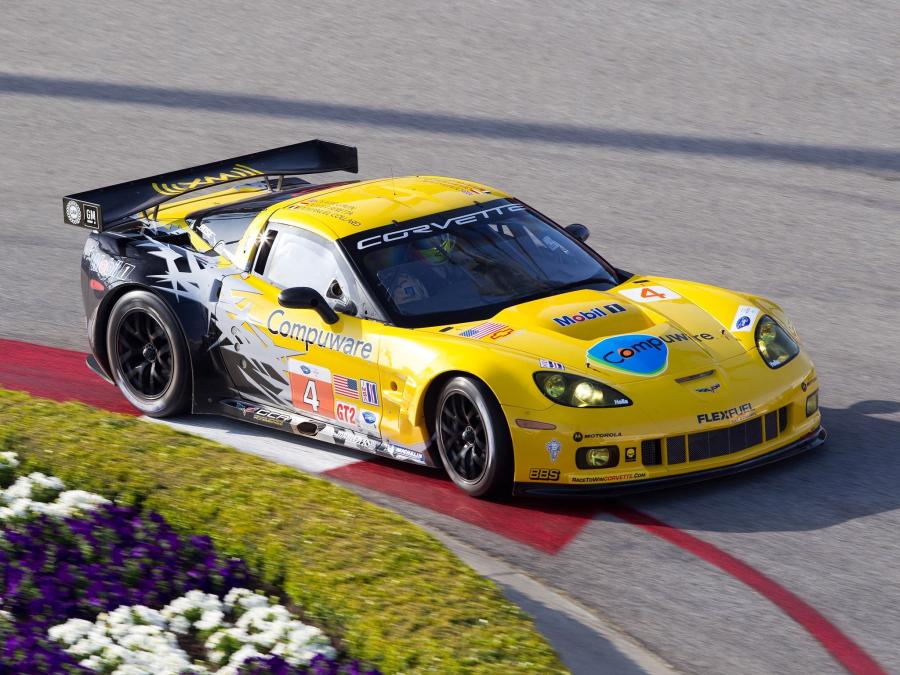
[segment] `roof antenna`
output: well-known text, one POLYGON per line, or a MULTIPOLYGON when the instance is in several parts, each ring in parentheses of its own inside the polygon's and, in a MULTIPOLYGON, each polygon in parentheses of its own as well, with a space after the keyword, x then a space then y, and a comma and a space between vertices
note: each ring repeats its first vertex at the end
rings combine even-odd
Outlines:
POLYGON ((391 164, 390 166, 391 177, 392 191, 393 197, 396 198, 396 194, 394 180, 394 174, 393 169, 391 164))

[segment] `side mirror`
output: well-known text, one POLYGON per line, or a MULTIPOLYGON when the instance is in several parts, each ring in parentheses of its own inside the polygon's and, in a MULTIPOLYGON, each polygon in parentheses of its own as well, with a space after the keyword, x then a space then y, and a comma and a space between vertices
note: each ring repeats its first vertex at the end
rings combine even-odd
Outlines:
POLYGON ((339 321, 338 316, 319 292, 309 287, 294 287, 285 289, 279 294, 278 301, 280 306, 291 309, 311 309, 317 312, 327 324, 333 324, 339 321))
POLYGON ((573 223, 564 228, 568 233, 577 239, 582 242, 586 242, 590 234, 588 228, 582 224, 578 223, 573 223))

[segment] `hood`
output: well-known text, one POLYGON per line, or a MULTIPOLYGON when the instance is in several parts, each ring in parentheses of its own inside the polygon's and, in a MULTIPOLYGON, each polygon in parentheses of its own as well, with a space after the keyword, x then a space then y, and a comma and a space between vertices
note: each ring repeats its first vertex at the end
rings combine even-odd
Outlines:
MULTIPOLYGON (((608 291, 583 289, 506 308, 488 321, 454 326, 451 333, 462 339, 474 339, 533 355, 538 361, 535 366, 588 371, 609 382, 639 381, 662 375, 677 377, 698 374, 725 360, 744 354, 753 344, 748 332, 735 337, 723 324, 731 318, 717 317, 686 296, 686 292, 702 297, 697 284, 687 291, 666 279, 666 287, 654 280, 624 284, 608 291)), ((711 300, 718 308, 733 313, 740 296, 722 302, 725 291, 714 289, 711 300)))

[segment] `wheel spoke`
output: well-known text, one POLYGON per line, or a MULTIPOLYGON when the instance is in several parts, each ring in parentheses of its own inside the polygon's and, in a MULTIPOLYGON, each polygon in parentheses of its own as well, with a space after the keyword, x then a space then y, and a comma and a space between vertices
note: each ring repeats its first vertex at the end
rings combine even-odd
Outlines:
POLYGON ((473 401, 465 394, 454 392, 445 398, 439 414, 439 437, 444 455, 449 467, 457 476, 466 481, 476 481, 483 475, 487 462, 488 433, 478 408, 473 401))
POLYGON ((160 396, 167 390, 173 371, 173 358, 172 347, 165 329, 156 318, 146 311, 136 310, 127 314, 119 325, 116 345, 119 367, 123 377, 131 390, 140 397, 155 398, 160 396))

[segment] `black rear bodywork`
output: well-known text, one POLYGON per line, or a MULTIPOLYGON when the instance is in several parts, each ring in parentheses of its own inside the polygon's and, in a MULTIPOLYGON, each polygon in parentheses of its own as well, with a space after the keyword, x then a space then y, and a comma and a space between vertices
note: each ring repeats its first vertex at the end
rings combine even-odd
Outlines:
MULTIPOLYGON (((222 401, 236 394, 223 359, 235 357, 243 338, 234 322, 216 314, 224 281, 246 270, 236 268, 225 254, 260 211, 300 194, 334 185, 315 185, 292 176, 338 170, 357 171, 356 148, 316 140, 70 195, 63 199, 65 223, 90 228, 82 259, 81 282, 91 353, 89 365, 109 381, 113 381, 107 350, 106 327, 112 307, 127 292, 138 289, 154 293, 169 306, 177 318, 187 344, 193 376, 192 412, 222 412, 222 401), (187 193, 241 180, 254 188, 245 200, 202 210, 187 215, 184 226, 175 227, 154 221, 159 205, 187 193), (188 227, 216 248, 201 251, 193 245, 188 227)), ((266 396, 267 386, 274 376, 284 378, 260 359, 242 358, 242 370, 260 383, 260 400, 278 401, 274 395, 266 396)), ((225 413, 235 413, 232 405, 225 413)))

